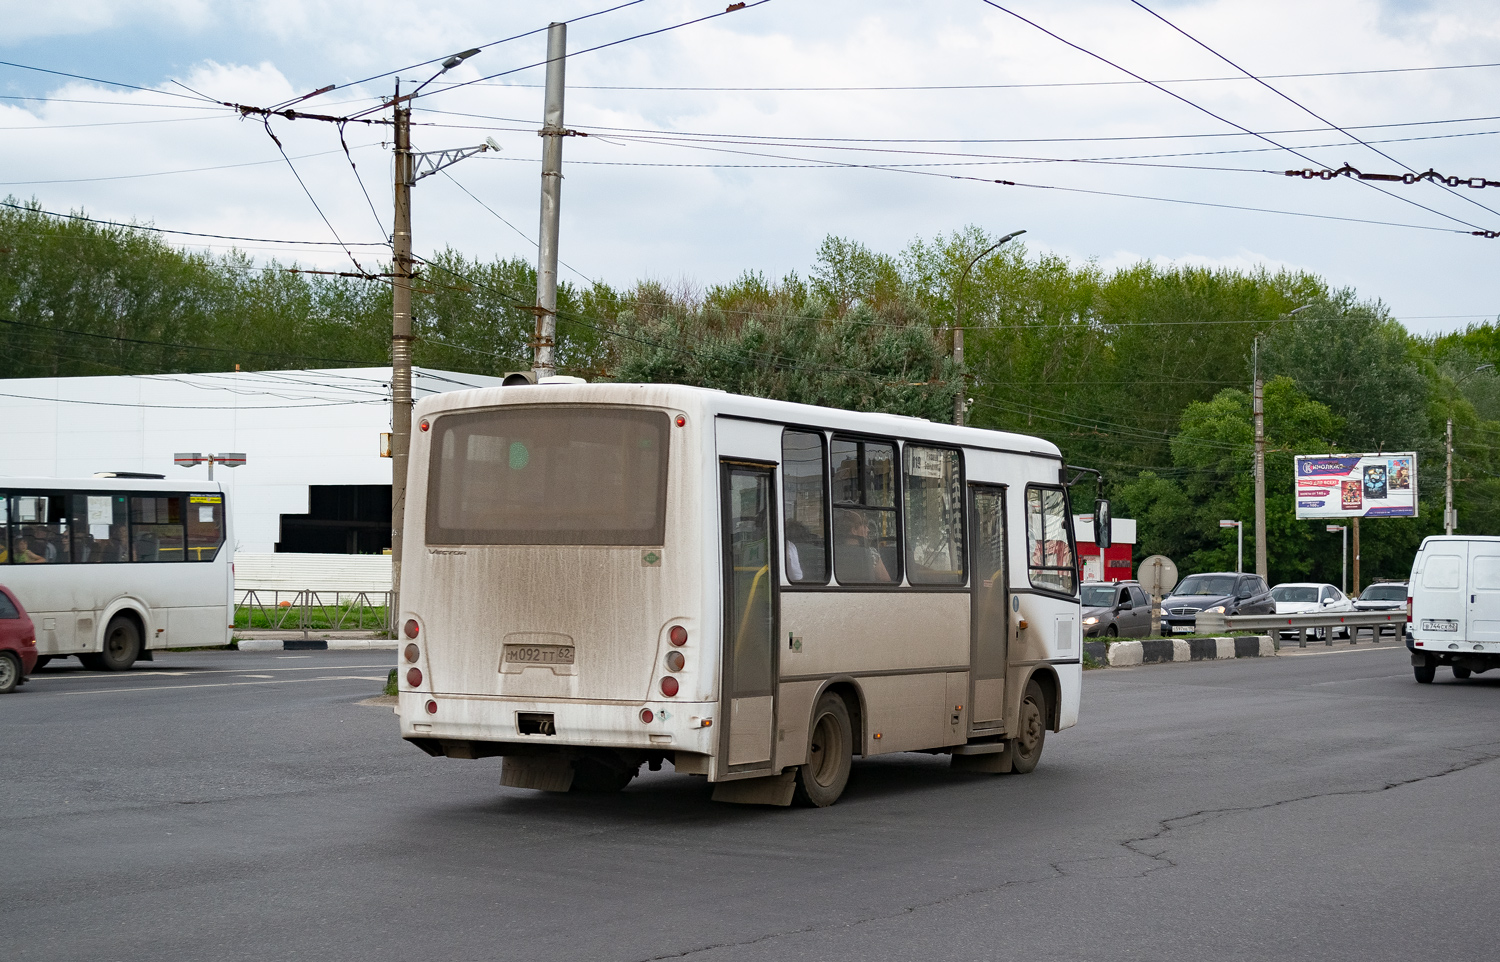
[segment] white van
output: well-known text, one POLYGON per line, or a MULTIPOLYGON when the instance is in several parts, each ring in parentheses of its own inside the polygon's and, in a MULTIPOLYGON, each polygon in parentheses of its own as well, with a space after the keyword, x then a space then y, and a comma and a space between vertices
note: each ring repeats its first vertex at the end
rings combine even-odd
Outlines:
POLYGON ((1434 536, 1423 540, 1414 561, 1409 584, 1410 628, 1407 641, 1417 682, 1432 683, 1438 665, 1450 666, 1456 679, 1466 679, 1473 673, 1500 667, 1500 537, 1434 536))

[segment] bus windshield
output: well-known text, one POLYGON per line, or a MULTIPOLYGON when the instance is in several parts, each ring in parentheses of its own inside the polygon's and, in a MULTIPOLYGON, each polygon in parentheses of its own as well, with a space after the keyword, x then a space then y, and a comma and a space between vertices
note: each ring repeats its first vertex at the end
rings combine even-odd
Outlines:
POLYGON ((519 406, 436 417, 431 451, 427 521, 427 544, 600 545, 662 545, 665 534, 668 416, 663 412, 616 408, 519 406))

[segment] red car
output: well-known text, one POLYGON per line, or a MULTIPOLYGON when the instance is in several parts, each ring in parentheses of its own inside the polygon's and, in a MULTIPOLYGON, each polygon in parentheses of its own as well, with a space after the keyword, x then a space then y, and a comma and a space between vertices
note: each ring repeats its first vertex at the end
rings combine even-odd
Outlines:
POLYGON ((38 656, 33 623, 20 603, 9 589, 0 584, 0 694, 9 693, 25 681, 35 666, 38 656))

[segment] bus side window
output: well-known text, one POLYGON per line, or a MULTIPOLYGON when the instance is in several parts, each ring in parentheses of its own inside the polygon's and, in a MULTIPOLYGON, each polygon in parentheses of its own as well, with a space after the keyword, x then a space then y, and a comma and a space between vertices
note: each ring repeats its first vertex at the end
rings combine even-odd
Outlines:
POLYGON ((69 539, 69 528, 66 510, 66 496, 58 494, 40 495, 14 495, 11 500, 10 555, 13 563, 32 564, 52 564, 69 562, 72 554, 69 539))
POLYGON ((209 561, 213 560, 224 540, 223 511, 223 496, 219 494, 189 495, 187 519, 187 561, 209 561))
POLYGON ((838 581, 843 584, 893 584, 901 581, 897 511, 894 444, 835 438, 831 446, 832 483, 834 506, 834 568, 838 581))
POLYGON ((0 563, 8 563, 11 557, 10 548, 9 509, 9 493, 0 491, 0 563))
POLYGON ((72 506, 70 516, 73 538, 73 559, 75 563, 115 563, 128 560, 126 498, 106 493, 79 493, 71 496, 72 506))
POLYGON ((965 583, 961 465, 959 451, 906 444, 904 450, 905 546, 908 578, 912 584, 960 585, 965 583))
POLYGON ((131 560, 138 562, 181 562, 184 558, 183 496, 178 495, 160 496, 148 495, 130 496, 130 534, 131 560))
POLYGON ((789 583, 826 584, 829 578, 828 557, 826 457, 821 433, 788 430, 783 435, 782 452, 783 514, 785 570, 789 583))
POLYGON ((1077 576, 1065 494, 1062 488, 1031 486, 1027 488, 1026 510, 1029 576, 1031 584, 1035 587, 1071 595, 1077 593, 1077 576))

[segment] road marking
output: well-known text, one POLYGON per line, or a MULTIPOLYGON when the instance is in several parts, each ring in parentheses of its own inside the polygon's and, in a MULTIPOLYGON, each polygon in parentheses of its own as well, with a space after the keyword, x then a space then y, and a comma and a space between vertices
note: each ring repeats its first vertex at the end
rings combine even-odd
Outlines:
MULTIPOLYGON (((134 671, 120 674, 112 673, 89 673, 75 672, 63 674, 32 674, 31 680, 44 680, 77 679, 95 681, 116 681, 123 677, 128 678, 159 676, 169 676, 176 677, 188 675, 194 676, 223 673, 235 674, 246 678, 245 669, 204 669, 200 670, 170 671, 134 671)), ((346 670, 385 670, 395 666, 389 663, 376 665, 286 667, 260 669, 267 672, 276 672, 346 670)))
POLYGON ((329 677, 311 678, 280 679, 269 681, 248 681, 162 686, 144 686, 83 691, 60 692, 61 695, 87 695, 109 693, 155 691, 218 687, 256 686, 308 682, 356 680, 374 682, 385 682, 386 678, 378 676, 327 676, 329 677))

